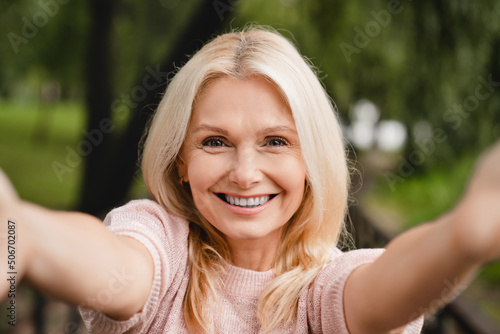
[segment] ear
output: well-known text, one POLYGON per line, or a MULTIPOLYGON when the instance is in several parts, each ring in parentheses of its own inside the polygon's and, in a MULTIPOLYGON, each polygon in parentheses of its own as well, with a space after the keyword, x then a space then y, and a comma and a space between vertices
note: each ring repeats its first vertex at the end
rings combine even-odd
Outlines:
POLYGON ((181 155, 178 155, 176 162, 178 173, 179 178, 181 182, 189 182, 189 180, 187 170, 187 166, 184 160, 181 155))

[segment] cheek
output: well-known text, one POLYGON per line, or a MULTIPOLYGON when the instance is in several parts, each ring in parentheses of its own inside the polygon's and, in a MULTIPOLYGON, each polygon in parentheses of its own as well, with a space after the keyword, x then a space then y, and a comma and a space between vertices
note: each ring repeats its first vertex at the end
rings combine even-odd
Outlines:
POLYGON ((305 172, 305 167, 299 157, 291 156, 286 159, 282 159, 280 163, 280 168, 275 172, 276 179, 275 179, 286 192, 295 199, 296 196, 298 201, 302 201, 303 191, 304 193, 306 175, 305 172))
POLYGON ((191 158, 188 163, 188 168, 187 170, 191 189, 195 203, 203 201, 208 194, 210 187, 217 183, 224 174, 224 165, 221 160, 209 155, 200 154, 191 158))
MULTIPOLYGON (((293 179, 294 180, 289 182, 290 192, 289 192, 293 199, 294 206, 298 207, 302 201, 304 192, 305 190, 305 174, 303 173, 298 174, 298 172, 293 179)), ((290 180, 292 180, 292 176, 291 175, 290 180)))
POLYGON ((190 183, 195 184, 202 184, 207 182, 214 177, 218 170, 220 170, 220 161, 215 156, 207 154, 204 152, 196 152, 190 156, 187 162, 187 170, 190 183))

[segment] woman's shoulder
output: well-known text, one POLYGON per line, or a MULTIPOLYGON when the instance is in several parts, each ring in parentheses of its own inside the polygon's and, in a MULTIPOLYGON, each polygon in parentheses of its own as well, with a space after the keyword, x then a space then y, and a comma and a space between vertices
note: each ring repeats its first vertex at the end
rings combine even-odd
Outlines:
POLYGON ((342 251, 335 247, 332 250, 331 260, 326 264, 318 275, 315 284, 322 285, 327 282, 332 282, 332 278, 342 281, 347 278, 352 271, 361 265, 375 261, 385 250, 383 249, 359 249, 347 251, 342 251))
POLYGON ((143 231, 148 230, 154 234, 163 235, 167 232, 170 234, 187 234, 189 230, 189 225, 186 219, 177 216, 167 211, 164 207, 154 200, 146 199, 137 199, 131 201, 124 205, 116 208, 109 212, 104 220, 104 224, 112 231, 125 230, 132 230, 143 231))
MULTIPOLYGON (((339 333, 349 333, 344 316, 344 297, 343 295, 346 282, 351 273, 361 265, 375 261, 378 257, 384 253, 385 249, 361 249, 343 252, 336 248, 332 250, 332 255, 331 259, 322 269, 311 286, 307 295, 309 299, 307 305, 309 323, 312 327, 311 333, 317 333, 332 332, 339 333)), ((404 333, 419 333, 422 327, 423 321, 423 316, 407 326, 404 333)))
POLYGON ((127 320, 121 321, 112 319, 99 312, 82 310, 82 315, 87 326, 97 333, 109 333, 111 329, 117 329, 113 333, 124 332, 142 333, 141 328, 163 324, 168 314, 165 310, 171 309, 173 304, 180 305, 178 298, 184 293, 188 274, 188 240, 189 226, 186 220, 170 213, 162 206, 155 201, 147 199, 141 199, 131 201, 124 205, 114 209, 106 216, 104 222, 109 230, 118 235, 133 238, 145 246, 150 254, 154 264, 154 278, 149 297, 142 311, 127 320))
POLYGON ((383 248, 363 248, 345 251, 343 251, 336 247, 334 247, 332 251, 332 259, 329 263, 340 261, 357 262, 367 260, 372 258, 376 258, 382 254, 386 250, 383 248))
POLYGON ((331 250, 331 258, 329 262, 325 264, 311 285, 304 296, 307 296, 307 312, 308 322, 311 327, 310 332, 315 333, 333 332, 338 333, 348 333, 343 313, 343 293, 347 279, 352 272, 358 267, 366 263, 372 262, 383 253, 384 249, 362 249, 343 252, 336 247, 331 250))
POLYGON ((134 199, 123 205, 115 208, 111 210, 109 214, 120 213, 129 213, 138 212, 149 213, 153 215, 169 217, 180 219, 181 218, 170 213, 161 205, 157 202, 153 200, 149 199, 134 199))

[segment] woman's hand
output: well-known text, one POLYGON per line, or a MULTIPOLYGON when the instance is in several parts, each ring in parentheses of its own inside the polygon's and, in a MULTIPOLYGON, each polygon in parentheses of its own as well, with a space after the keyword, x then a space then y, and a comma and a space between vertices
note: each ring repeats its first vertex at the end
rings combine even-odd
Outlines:
POLYGON ((459 244, 463 245, 471 257, 476 258, 482 262, 486 262, 500 258, 500 141, 484 153, 478 161, 476 168, 470 180, 463 197, 453 211, 453 215, 456 221, 457 227, 457 236, 459 244))
POLYGON ((2 212, 13 205, 19 201, 18 195, 15 189, 5 173, 0 168, 0 212, 2 212))
POLYGON ((478 192, 475 194, 489 192, 489 194, 498 196, 500 191, 500 141, 488 150, 484 152, 482 156, 478 160, 476 167, 476 169, 472 175, 468 188, 468 192, 478 192))

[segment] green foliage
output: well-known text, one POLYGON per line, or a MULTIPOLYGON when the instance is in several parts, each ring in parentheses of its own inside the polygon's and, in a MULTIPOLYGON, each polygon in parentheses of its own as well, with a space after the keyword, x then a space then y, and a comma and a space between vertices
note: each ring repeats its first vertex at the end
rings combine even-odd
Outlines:
MULTIPOLYGON (((480 148, 492 142, 500 133, 500 101, 499 86, 494 86, 494 92, 474 105, 474 97, 480 78, 487 79, 491 74, 494 82, 500 82, 500 19, 500 5, 494 0, 475 2, 417 2, 405 0, 378 0, 367 3, 358 1, 247 0, 237 1, 225 15, 231 26, 237 28, 251 22, 273 26, 295 41, 302 53, 311 59, 318 68, 328 91, 337 104, 344 120, 352 104, 362 98, 371 100, 380 108, 383 119, 397 119, 403 121, 409 129, 418 122, 424 120, 446 132, 450 139, 438 148, 438 155, 449 163, 453 163, 453 154, 480 148), (458 114, 455 106, 464 107, 467 102, 473 103, 464 113, 458 114)), ((0 2, 0 35, 7 37, 0 40, 0 96, 36 100, 39 87, 44 81, 55 80, 61 83, 63 96, 81 99, 84 95, 82 89, 85 78, 84 57, 91 20, 87 1, 75 0, 59 5, 53 14, 47 12, 39 3, 58 3, 57 0, 42 2, 19 0, 0 2), (33 24, 44 12, 48 19, 37 27, 33 37, 25 36, 23 30, 27 20, 33 24), (27 40, 15 48, 8 36, 13 33, 27 40)), ((162 0, 154 2, 138 2, 123 0, 116 8, 112 34, 114 93, 116 98, 129 93, 146 66, 154 66, 163 60, 183 29, 192 23, 189 19, 202 0, 162 0)), ((407 145, 407 153, 417 146, 412 135, 407 145)), ((429 158, 422 168, 431 168, 436 161, 429 158)))
POLYGON ((113 39, 115 90, 117 98, 123 93, 129 93, 132 85, 137 84, 136 79, 145 76, 145 65, 153 67, 163 62, 165 57, 172 51, 172 47, 179 37, 179 33, 191 23, 189 19, 199 4, 201 0, 163 0, 152 2, 140 2, 129 0, 125 0, 120 3, 114 24, 113 39))
MULTIPOLYGON (((362 98, 371 100, 380 108, 382 119, 399 119, 410 129, 419 121, 428 121, 433 127, 443 129, 450 139, 437 148, 437 157, 452 164, 454 155, 482 148, 500 135, 500 117, 500 53, 499 24, 500 6, 496 1, 490 0, 478 2, 457 1, 453 2, 419 2, 392 0, 363 2, 357 1, 254 0, 245 2, 238 9, 235 21, 239 24, 249 21, 254 21, 290 31, 298 43, 300 49, 323 73, 323 80, 330 94, 339 107, 341 115, 345 118, 352 104, 362 98), (495 83, 493 90, 481 97, 476 96, 480 78, 487 80, 490 75, 495 83)), ((411 133, 406 150, 410 152, 417 146, 411 133)), ((422 168, 432 167, 437 160, 428 158, 422 168)))
POLYGON ((64 95, 78 97, 82 88, 83 76, 83 56, 85 52, 85 38, 89 17, 81 14, 86 12, 86 2, 81 0, 74 0, 60 5, 57 1, 21 1, 0 2, 0 55, 0 96, 9 97, 26 98, 26 90, 35 91, 27 96, 32 99, 37 99, 36 91, 40 83, 46 80, 58 80, 64 88, 64 95), (46 3, 52 3, 47 8, 46 3))

